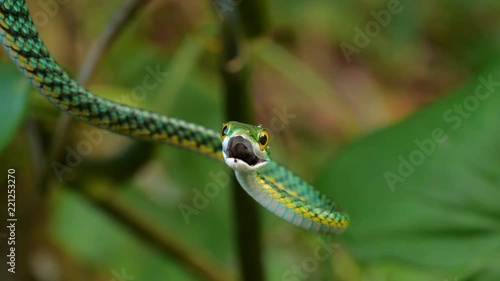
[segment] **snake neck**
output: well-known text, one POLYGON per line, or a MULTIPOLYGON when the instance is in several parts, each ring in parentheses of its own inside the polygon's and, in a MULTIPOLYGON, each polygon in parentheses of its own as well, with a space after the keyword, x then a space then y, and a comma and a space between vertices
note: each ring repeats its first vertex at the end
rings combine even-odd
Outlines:
POLYGON ((281 188, 279 183, 275 182, 273 178, 266 175, 269 170, 279 167, 275 162, 271 162, 268 169, 266 168, 264 173, 257 171, 235 171, 236 178, 244 190, 261 205, 279 217, 300 227, 309 230, 331 234, 337 234, 343 232, 348 223, 348 218, 341 210, 336 210, 332 214, 331 209, 327 211, 319 206, 315 206, 295 192, 281 188))

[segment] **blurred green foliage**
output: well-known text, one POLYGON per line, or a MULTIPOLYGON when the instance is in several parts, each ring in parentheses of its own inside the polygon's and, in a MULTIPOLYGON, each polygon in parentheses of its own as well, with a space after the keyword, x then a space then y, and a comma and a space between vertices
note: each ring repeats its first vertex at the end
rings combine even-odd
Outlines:
MULTIPOLYGON (((480 1, 400 2, 402 12, 391 15, 389 22, 348 62, 341 47, 342 42, 355 45, 356 26, 363 30, 391 1, 367 0, 311 1, 273 0, 267 2, 270 14, 270 31, 261 39, 244 42, 252 72, 252 90, 256 119, 265 126, 271 126, 278 110, 285 109, 295 116, 272 135, 272 155, 338 202, 352 217, 352 224, 346 233, 331 240, 340 245, 328 259, 317 263, 315 270, 304 270, 305 259, 313 256, 323 236, 306 232, 276 218, 264 210, 264 262, 268 280, 419 281, 499 281, 499 163, 498 96, 495 91, 456 128, 442 115, 476 92, 478 74, 500 80, 497 60, 500 41, 500 2, 485 0, 480 1), (387 183, 387 170, 397 175, 401 160, 420 148, 414 141, 432 139, 432 131, 441 127, 448 137, 444 143, 434 142, 436 149, 401 182, 387 183), (302 269, 303 275, 285 275, 295 266, 302 269)), ((153 157, 137 172, 119 183, 76 167, 65 179, 79 179, 59 184, 50 198, 49 230, 56 244, 91 271, 109 280, 123 268, 138 280, 197 280, 177 263, 145 245, 75 192, 75 188, 111 189, 135 211, 204 256, 213 258, 232 276, 238 275, 229 187, 221 187, 217 196, 187 222, 178 207, 181 203, 193 205, 195 190, 202 191, 211 181, 210 172, 228 172, 223 165, 176 148, 157 146, 153 157)), ((123 33, 93 75, 89 88, 102 96, 190 121, 217 130, 224 121, 221 81, 218 68, 220 21, 210 1, 152 1, 123 33), (141 87, 148 68, 158 67, 168 75, 142 97, 134 96, 134 88, 141 87)), ((51 52, 73 75, 93 40, 98 36, 121 1, 72 1, 59 7, 61 11, 39 30, 51 52)), ((52 134, 58 118, 58 111, 37 93, 25 95, 25 81, 4 61, 0 66, 1 109, 0 144, 2 162, 9 162, 15 155, 12 151, 30 151, 29 143, 15 141, 26 137, 25 128, 19 126, 27 101, 29 116, 37 121, 44 136, 52 134)), ((129 142, 120 136, 105 133, 103 142, 92 149, 91 159, 111 158, 127 149, 129 142)), ((73 146, 81 137, 82 123, 75 123, 69 135, 73 146)), ((28 1, 33 12, 45 10, 41 2, 28 1)), ((36 164, 28 162, 19 171, 31 171, 36 164)))
POLYGON ((1 64, 0 67, 0 84, 3 93, 0 97, 0 120, 4 120, 0 124, 0 151, 2 151, 15 134, 24 116, 26 106, 27 98, 26 98, 29 88, 27 80, 20 77, 16 69, 10 65, 1 64))
MULTIPOLYGON (((376 133, 353 144, 338 154, 333 162, 326 167, 318 178, 318 186, 343 203, 352 216, 353 224, 347 233, 341 237, 355 255, 363 260, 391 259, 436 269, 456 271, 459 276, 475 274, 485 269, 497 269, 500 261, 498 242, 499 232, 497 221, 500 209, 497 199, 500 195, 498 172, 500 168, 500 155, 496 148, 499 139, 496 116, 500 101, 497 94, 500 83, 488 90, 483 82, 491 78, 500 77, 500 68, 496 68, 463 86, 449 97, 433 104, 415 114, 403 122, 376 133), (335 182, 335 188, 330 187, 335 182)), ((493 279, 471 279, 476 280, 495 280, 498 276, 493 279)))

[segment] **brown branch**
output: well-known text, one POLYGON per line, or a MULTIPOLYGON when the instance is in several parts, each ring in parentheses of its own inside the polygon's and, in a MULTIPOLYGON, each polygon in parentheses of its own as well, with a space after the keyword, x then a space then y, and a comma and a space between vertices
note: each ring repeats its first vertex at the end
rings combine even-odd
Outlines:
POLYGON ((87 84, 98 63, 124 28, 137 14, 150 0, 128 0, 113 16, 98 39, 90 49, 80 69, 78 76, 78 82, 82 85, 87 84))
MULTIPOLYGON (((83 62, 78 73, 77 81, 82 85, 85 86, 89 80, 97 65, 104 55, 110 48, 120 33, 141 9, 150 0, 128 0, 114 15, 109 22, 100 36, 90 49, 83 62)), ((49 172, 50 163, 58 159, 62 156, 64 145, 66 142, 69 130, 73 120, 68 114, 61 114, 52 137, 52 141, 48 156, 49 161, 47 165, 40 181, 40 185, 41 189, 44 193, 48 190, 49 172)))

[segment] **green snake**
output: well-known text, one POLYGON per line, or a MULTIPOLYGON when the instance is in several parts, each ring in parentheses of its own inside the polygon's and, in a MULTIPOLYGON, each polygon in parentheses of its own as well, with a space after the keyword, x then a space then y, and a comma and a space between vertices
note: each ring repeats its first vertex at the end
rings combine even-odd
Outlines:
POLYGON ((35 88, 59 109, 80 120, 103 129, 123 135, 151 141, 157 141, 192 150, 224 162, 235 171, 236 176, 243 189, 259 203, 276 215, 294 224, 306 229, 324 233, 335 234, 343 232, 349 223, 349 217, 339 206, 283 166, 270 159, 269 148, 269 134, 264 128, 235 122, 224 123, 220 134, 214 131, 198 125, 152 112, 120 104, 93 94, 80 85, 67 74, 51 55, 39 36, 24 0, 0 0, 0 38, 7 52, 21 71, 31 82, 35 88))

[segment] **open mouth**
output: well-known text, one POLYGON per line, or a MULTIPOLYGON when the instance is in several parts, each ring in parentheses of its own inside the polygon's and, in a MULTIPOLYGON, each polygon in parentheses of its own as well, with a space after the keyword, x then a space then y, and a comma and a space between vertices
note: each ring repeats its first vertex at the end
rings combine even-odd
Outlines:
POLYGON ((252 166, 264 161, 255 155, 252 144, 246 139, 240 136, 235 136, 229 140, 227 147, 226 152, 227 157, 236 159, 235 160, 236 163, 238 159, 239 160, 243 161, 249 165, 252 166))

